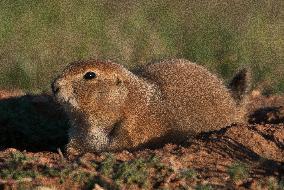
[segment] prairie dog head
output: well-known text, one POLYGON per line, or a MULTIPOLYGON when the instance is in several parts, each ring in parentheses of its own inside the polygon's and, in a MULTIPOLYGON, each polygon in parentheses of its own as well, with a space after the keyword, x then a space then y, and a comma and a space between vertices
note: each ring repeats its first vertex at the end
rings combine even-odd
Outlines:
POLYGON ((71 112, 73 111, 82 113, 89 121, 95 120, 101 124, 107 121, 112 122, 120 117, 121 110, 127 97, 128 91, 125 84, 124 77, 129 72, 120 65, 110 62, 103 62, 92 60, 90 61, 71 63, 52 84, 52 89, 55 99, 64 107, 67 112, 71 112))
POLYGON ((55 98, 63 107, 70 117, 71 125, 69 132, 70 147, 73 141, 78 142, 86 149, 100 151, 105 149, 108 145, 110 141, 110 135, 116 123, 120 121, 123 116, 123 108, 128 95, 127 80, 127 75, 132 74, 120 65, 110 62, 103 62, 93 60, 87 61, 71 63, 52 84, 52 90, 55 98))

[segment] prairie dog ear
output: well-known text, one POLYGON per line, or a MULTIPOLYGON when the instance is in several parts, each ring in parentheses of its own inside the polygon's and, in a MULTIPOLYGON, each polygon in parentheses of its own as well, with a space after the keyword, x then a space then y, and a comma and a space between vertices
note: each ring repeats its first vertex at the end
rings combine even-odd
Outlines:
POLYGON ((118 87, 119 86, 124 82, 122 80, 119 76, 115 76, 115 83, 118 87))

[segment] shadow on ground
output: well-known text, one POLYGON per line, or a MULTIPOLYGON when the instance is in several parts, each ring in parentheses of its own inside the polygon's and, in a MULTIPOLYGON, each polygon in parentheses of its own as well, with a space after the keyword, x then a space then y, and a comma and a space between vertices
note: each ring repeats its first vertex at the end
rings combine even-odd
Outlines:
POLYGON ((26 96, 16 97, 0 100, 0 150, 8 148, 13 148, 35 152, 44 151, 56 151, 59 147, 62 151, 67 141, 68 121, 65 114, 60 110, 58 105, 54 102, 50 96, 46 95, 30 96, 32 95, 24 95, 26 96))
POLYGON ((255 123, 259 124, 266 123, 273 124, 284 123, 284 107, 282 106, 269 106, 271 107, 266 107, 260 108, 253 112, 249 117, 249 123, 255 123))
MULTIPOLYGON (((255 177, 264 176, 278 176, 280 181, 281 176, 284 172, 283 147, 284 146, 283 142, 279 142, 275 136, 276 131, 283 131, 283 125, 266 125, 265 128, 269 130, 263 131, 259 129, 256 125, 234 125, 234 124, 221 130, 207 133, 200 134, 196 141, 190 147, 203 147, 203 150, 216 154, 221 157, 231 159, 237 162, 247 163, 248 165, 252 166, 253 174, 255 177), (252 138, 247 138, 249 136, 252 138)), ((209 172, 207 171, 202 171, 202 167, 199 172, 209 172)), ((283 139, 283 136, 279 138, 283 139)), ((215 173, 218 175, 218 172, 215 173)))

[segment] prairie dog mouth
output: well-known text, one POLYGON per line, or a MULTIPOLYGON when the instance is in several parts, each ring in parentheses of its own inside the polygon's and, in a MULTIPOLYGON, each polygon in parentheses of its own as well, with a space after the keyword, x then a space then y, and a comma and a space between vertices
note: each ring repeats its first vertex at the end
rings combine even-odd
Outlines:
POLYGON ((68 107, 77 108, 78 110, 79 106, 76 100, 72 95, 70 96, 64 96, 64 94, 58 93, 59 94, 54 94, 54 99, 60 104, 65 107, 65 106, 68 107))

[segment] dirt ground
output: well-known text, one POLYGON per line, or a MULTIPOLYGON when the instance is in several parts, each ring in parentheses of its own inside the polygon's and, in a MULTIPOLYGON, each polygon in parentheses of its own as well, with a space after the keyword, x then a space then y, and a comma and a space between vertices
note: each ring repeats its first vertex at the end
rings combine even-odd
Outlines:
MULTIPOLYGON (((47 128, 45 137, 40 137, 41 132, 34 134, 28 126, 37 124, 26 122, 25 117, 34 117, 33 108, 42 115, 36 117, 43 120, 43 116, 62 121, 62 115, 43 111, 51 104, 51 99, 47 96, 14 97, 6 91, 0 102, 0 109, 6 110, 0 117, 0 151, 0 189, 37 189, 41 190, 54 189, 175 189, 278 189, 284 189, 284 97, 278 96, 265 97, 257 94, 251 96, 249 110, 249 124, 233 124, 221 130, 202 134, 182 145, 168 144, 159 149, 153 150, 148 149, 134 152, 125 151, 114 153, 93 154, 89 153, 68 160, 64 155, 64 146, 66 142, 66 129, 62 130, 60 135, 54 128, 47 128), (24 104, 23 108, 28 110, 33 114, 24 117, 20 115, 20 111, 13 107, 14 103, 18 106, 24 104), (8 120, 17 116, 22 119, 19 123, 8 120), (13 133, 17 133, 17 138, 13 138, 13 133), (2 116, 8 111, 9 115, 2 116), (31 141, 30 135, 34 135, 31 141), (12 107, 3 107, 8 105, 12 107)), ((54 123, 54 126, 61 126, 61 123, 54 123)), ((46 119, 46 123, 50 122, 46 119)))

